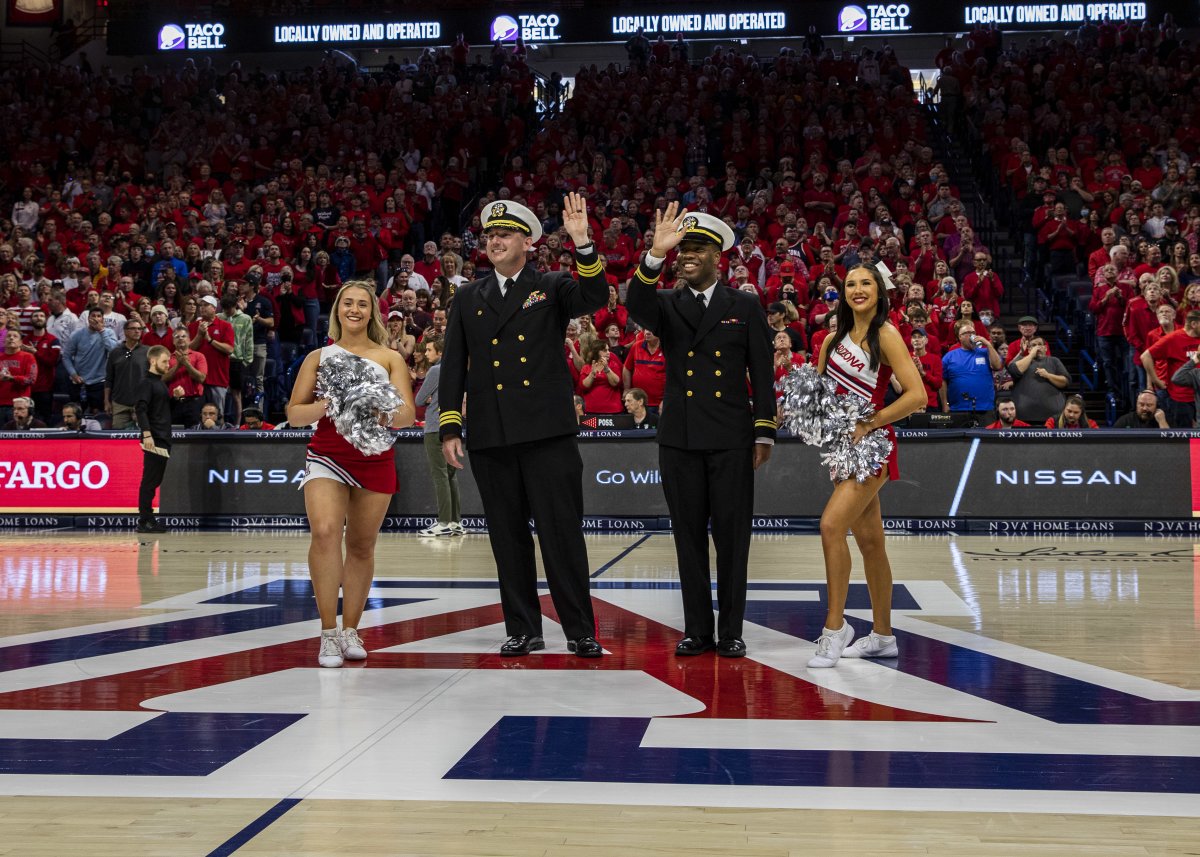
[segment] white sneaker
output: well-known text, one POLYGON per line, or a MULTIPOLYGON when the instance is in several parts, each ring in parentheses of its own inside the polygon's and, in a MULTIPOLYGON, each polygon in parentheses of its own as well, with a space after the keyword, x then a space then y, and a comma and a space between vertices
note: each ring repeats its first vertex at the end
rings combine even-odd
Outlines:
POLYGON ((431 536, 436 537, 454 535, 453 525, 441 524, 440 522, 436 522, 419 531, 417 535, 424 536, 431 536))
POLYGON ((807 666, 811 668, 830 668, 836 665, 844 650, 854 638, 854 630, 847 622, 843 622, 843 627, 839 630, 822 629, 822 634, 817 641, 817 652, 808 662, 807 666))
POLYGON ((868 637, 862 638, 844 650, 841 657, 846 658, 898 658, 898 648, 895 636, 888 636, 880 635, 872 631, 868 637))
POLYGON ((451 535, 458 535, 460 536, 465 534, 465 529, 462 523, 458 521, 454 521, 449 524, 448 525, 452 531, 451 535))
POLYGON ((321 634, 318 662, 321 667, 332 668, 338 668, 343 665, 344 659, 338 635, 321 634))
POLYGON ((345 628, 340 633, 338 639, 340 650, 346 660, 365 660, 368 656, 364 645, 355 628, 345 628))

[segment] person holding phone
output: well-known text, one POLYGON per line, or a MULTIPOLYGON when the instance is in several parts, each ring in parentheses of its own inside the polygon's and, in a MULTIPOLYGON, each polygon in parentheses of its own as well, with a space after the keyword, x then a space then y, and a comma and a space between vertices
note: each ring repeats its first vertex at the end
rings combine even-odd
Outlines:
POLYGON ((1007 368, 1014 381, 1012 397, 1022 418, 1035 425, 1062 413, 1066 400, 1064 391, 1071 381, 1071 375, 1059 359, 1047 354, 1045 341, 1039 335, 1030 340, 1028 351, 1009 363, 1007 368))
POLYGON ((964 412, 989 413, 994 409, 995 393, 992 373, 1002 368, 1003 364, 1000 356, 988 338, 978 335, 971 320, 959 320, 953 328, 959 346, 950 350, 942 358, 943 381, 941 395, 943 412, 964 412))

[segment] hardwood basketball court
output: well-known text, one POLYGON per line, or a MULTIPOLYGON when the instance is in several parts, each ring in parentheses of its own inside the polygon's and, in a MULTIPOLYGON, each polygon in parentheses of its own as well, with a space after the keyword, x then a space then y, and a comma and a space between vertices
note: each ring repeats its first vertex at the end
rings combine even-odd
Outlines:
MULTIPOLYGON (((804 854, 1087 855, 1200 854, 1200 567, 1192 541, 1159 538, 891 537, 901 657, 891 662, 844 661, 835 671, 805 668, 820 626, 823 573, 817 537, 763 534, 754 537, 745 661, 673 657, 681 615, 670 535, 589 535, 603 659, 586 663, 568 655, 557 625, 546 619, 547 652, 511 662, 495 655, 503 636, 487 536, 439 539, 383 535, 363 635, 372 653, 364 665, 324 671, 315 666, 317 624, 306 573, 306 533, 182 533, 165 536, 33 532, 0 536, 0 855, 315 855, 349 853, 401 855, 797 855, 804 854)), ((865 632, 866 587, 857 571, 848 616, 865 632)))

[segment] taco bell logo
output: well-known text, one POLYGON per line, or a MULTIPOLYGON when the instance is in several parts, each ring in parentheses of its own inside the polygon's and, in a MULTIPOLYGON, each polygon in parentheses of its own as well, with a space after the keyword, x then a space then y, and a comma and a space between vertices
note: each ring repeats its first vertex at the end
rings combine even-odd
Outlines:
POLYGON ((838 19, 838 32, 852 32, 867 31, 868 17, 864 9, 856 5, 852 5, 841 8, 838 19))
POLYGON ((218 50, 227 47, 222 38, 225 33, 225 27, 221 22, 210 23, 166 24, 160 30, 158 36, 158 47, 159 51, 174 50, 218 50))
POLYGON ((175 24, 167 24, 160 29, 158 36, 158 50, 176 50, 185 48, 186 44, 186 34, 180 26, 175 24))
POLYGON ((490 39, 492 42, 501 41, 515 41, 519 34, 520 28, 516 20, 510 16, 506 15, 500 15, 493 20, 490 30, 490 39))
POLYGON ((558 41, 562 38, 557 29, 561 20, 559 15, 552 13, 546 14, 520 14, 515 18, 508 15, 500 15, 493 20, 490 31, 491 41, 516 41, 519 35, 526 43, 558 41))
POLYGON ((843 7, 839 15, 838 26, 840 32, 899 32, 913 29, 907 20, 912 10, 908 4, 868 4, 865 8, 854 5, 843 7))

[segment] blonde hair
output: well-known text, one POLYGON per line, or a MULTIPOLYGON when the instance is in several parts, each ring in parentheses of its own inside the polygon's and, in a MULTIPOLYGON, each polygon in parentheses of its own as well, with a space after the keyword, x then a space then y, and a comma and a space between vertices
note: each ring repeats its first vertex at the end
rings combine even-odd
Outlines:
POLYGON ((350 289, 359 289, 365 291, 370 298, 371 314, 367 329, 367 336, 374 343, 386 347, 389 339, 388 332, 382 320, 379 304, 375 294, 374 283, 364 280, 354 280, 346 283, 340 288, 334 300, 329 320, 329 337, 335 342, 341 339, 342 334, 340 318, 340 303, 345 292, 350 289))

